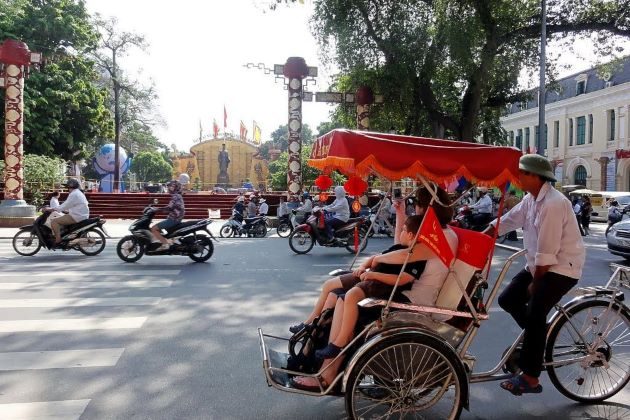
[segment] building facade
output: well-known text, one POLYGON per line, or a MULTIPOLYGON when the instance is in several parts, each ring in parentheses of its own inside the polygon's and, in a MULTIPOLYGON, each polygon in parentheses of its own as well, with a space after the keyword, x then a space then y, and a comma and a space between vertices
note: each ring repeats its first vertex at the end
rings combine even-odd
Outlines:
MULTIPOLYGON (((558 87, 547 92, 543 143, 545 156, 552 162, 559 185, 583 185, 590 189, 612 191, 630 191, 630 142, 628 138, 628 118, 630 110, 630 56, 613 73, 603 73, 595 68, 558 80, 558 87)), ((508 143, 527 153, 535 152, 539 133, 537 100, 510 105, 501 121, 503 127, 508 133, 508 143)), ((532 97, 538 97, 536 92, 532 97)))

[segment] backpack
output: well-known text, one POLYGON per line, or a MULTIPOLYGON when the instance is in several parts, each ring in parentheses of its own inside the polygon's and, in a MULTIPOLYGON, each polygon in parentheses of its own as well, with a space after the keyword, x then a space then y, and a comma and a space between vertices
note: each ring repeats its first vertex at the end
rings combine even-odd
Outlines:
POLYGON ((325 347, 328 343, 331 325, 333 317, 334 309, 327 309, 311 324, 292 336, 289 340, 289 356, 287 362, 287 369, 307 373, 316 373, 320 368, 323 361, 315 356, 315 351, 325 347))

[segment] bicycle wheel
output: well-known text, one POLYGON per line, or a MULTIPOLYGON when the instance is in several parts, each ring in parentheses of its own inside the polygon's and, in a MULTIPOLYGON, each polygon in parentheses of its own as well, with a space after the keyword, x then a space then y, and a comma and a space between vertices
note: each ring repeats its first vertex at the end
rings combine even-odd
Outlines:
POLYGON ((347 415, 352 419, 375 418, 402 418, 455 419, 459 417, 468 392, 468 386, 465 372, 453 350, 441 340, 430 336, 417 334, 413 336, 395 336, 375 344, 359 359, 350 374, 345 396, 347 415))
POLYGON ((568 310, 571 323, 565 315, 559 319, 549 334, 544 361, 555 364, 547 367, 550 380, 563 395, 578 402, 598 402, 608 399, 624 388, 630 379, 630 318, 625 307, 620 308, 619 304, 615 303, 608 310, 609 302, 600 300, 587 300, 568 310), (585 339, 584 343, 579 335, 585 339))

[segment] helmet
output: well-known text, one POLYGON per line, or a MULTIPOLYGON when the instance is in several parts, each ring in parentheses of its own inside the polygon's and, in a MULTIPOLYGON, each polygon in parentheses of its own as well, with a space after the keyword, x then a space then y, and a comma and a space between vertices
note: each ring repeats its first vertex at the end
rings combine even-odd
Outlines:
POLYGON ((488 188, 486 187, 479 187, 478 186, 477 191, 482 194, 486 194, 488 192, 488 188))
POLYGON ((334 189, 334 193, 336 198, 340 199, 344 197, 345 197, 346 192, 343 186, 336 186, 334 189))
POLYGON ((525 171, 535 174, 540 176, 548 181, 556 182, 556 180, 551 163, 544 157, 540 155, 536 154, 526 154, 520 157, 519 164, 519 169, 525 171))
POLYGON ((310 196, 308 192, 304 192, 302 195, 303 199, 308 199, 310 196))
POLYGON ((66 185, 68 188, 79 189, 81 188, 81 184, 80 183, 77 179, 73 178, 69 178, 66 183, 66 185))
POLYGON ((319 195, 315 195, 313 198, 313 201, 320 201, 320 199, 319 195))
POLYGON ((173 187, 175 193, 179 193, 181 191, 182 187, 181 183, 180 182, 176 180, 171 180, 173 181, 170 181, 166 184, 167 188, 173 187))
POLYGON ((260 204, 264 203, 267 201, 263 198, 260 198, 259 203, 260 204))

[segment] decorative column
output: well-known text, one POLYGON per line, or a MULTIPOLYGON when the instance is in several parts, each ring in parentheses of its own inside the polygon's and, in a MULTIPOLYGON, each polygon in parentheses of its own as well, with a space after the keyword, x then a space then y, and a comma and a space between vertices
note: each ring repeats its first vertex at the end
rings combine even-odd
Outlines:
POLYGON ((35 207, 27 205, 23 198, 23 188, 24 184, 23 171, 23 129, 24 107, 23 98, 24 80, 30 64, 40 62, 41 54, 32 54, 25 43, 11 39, 6 39, 0 46, 0 87, 5 87, 5 143, 4 158, 5 162, 4 177, 4 199, 0 204, 0 226, 11 226, 32 220, 35 216, 35 207))
POLYGON ((357 89, 355 96, 356 107, 357 127, 358 130, 369 131, 370 125, 370 113, 371 107, 375 100, 373 92, 371 88, 367 86, 362 86, 357 89))
POLYGON ((284 65, 283 74, 288 80, 288 157, 287 188, 290 193, 295 194, 299 193, 302 188, 301 136, 302 126, 302 105, 303 85, 302 81, 308 74, 309 69, 303 57, 290 57, 284 65))
POLYGON ((607 169, 610 158, 605 156, 603 156, 598 159, 596 159, 600 165, 600 191, 606 191, 607 189, 607 169))

